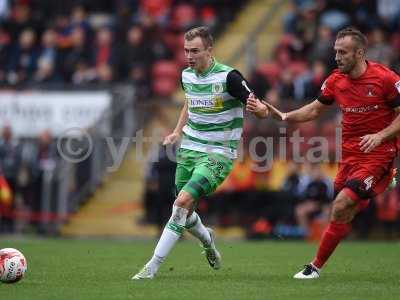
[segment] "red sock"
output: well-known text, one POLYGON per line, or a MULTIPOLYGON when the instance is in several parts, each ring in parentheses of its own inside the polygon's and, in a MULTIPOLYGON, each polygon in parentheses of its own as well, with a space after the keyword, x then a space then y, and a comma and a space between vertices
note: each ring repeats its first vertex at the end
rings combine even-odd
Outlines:
POLYGON ((317 254, 312 263, 318 268, 321 268, 329 258, 337 246, 344 237, 349 233, 351 228, 350 224, 339 224, 332 222, 330 222, 324 233, 320 242, 319 248, 317 254))

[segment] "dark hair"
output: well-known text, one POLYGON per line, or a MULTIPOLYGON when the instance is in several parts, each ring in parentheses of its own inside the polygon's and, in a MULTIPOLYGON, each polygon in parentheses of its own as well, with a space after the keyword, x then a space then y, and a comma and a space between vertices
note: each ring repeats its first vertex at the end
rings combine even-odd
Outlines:
POLYGON ((367 38, 366 37, 362 32, 355 28, 351 27, 348 27, 342 30, 337 33, 336 39, 343 38, 347 36, 350 36, 357 46, 357 48, 361 48, 364 50, 366 50, 368 42, 367 38))
POLYGON ((197 27, 193 28, 185 33, 184 38, 185 40, 190 41, 197 37, 200 37, 202 41, 205 48, 212 47, 213 45, 213 38, 208 28, 209 27, 203 26, 199 27, 197 27))

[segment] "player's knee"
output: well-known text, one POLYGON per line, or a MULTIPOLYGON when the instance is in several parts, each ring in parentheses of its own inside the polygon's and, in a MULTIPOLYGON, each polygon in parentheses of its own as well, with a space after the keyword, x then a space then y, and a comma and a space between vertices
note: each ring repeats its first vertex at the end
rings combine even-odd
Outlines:
POLYGON ((188 209, 188 210, 192 208, 194 203, 194 200, 192 196, 188 193, 184 191, 181 191, 176 199, 174 203, 174 205, 188 209))
POLYGON ((349 223, 353 218, 355 213, 356 203, 344 193, 339 193, 335 200, 334 201, 332 206, 331 221, 339 223, 349 223))

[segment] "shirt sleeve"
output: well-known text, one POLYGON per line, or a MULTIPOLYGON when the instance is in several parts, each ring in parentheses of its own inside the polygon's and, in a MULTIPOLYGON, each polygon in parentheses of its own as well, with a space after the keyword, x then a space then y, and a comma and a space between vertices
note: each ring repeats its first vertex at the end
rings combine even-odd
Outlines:
POLYGON ((334 76, 332 73, 324 82, 321 87, 321 91, 320 94, 317 99, 320 102, 326 105, 330 105, 334 103, 334 76))
POLYGON ((386 76, 385 79, 384 84, 384 88, 385 98, 389 106, 393 108, 400 106, 400 76, 395 73, 396 72, 389 71, 386 76))
POLYGON ((250 93, 243 85, 242 82, 244 81, 251 91, 252 91, 247 81, 238 70, 233 70, 228 73, 227 78, 227 90, 230 95, 234 97, 239 99, 242 103, 246 104, 247 103, 247 99, 250 93))

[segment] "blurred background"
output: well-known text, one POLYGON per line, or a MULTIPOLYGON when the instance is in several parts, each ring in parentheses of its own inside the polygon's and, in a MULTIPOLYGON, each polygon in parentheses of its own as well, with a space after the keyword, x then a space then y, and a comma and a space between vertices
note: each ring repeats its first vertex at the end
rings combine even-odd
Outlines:
MULTIPOLYGON (((205 25, 210 26, 215 38, 214 55, 220 62, 234 66, 243 73, 258 96, 285 110, 296 108, 315 98, 325 78, 335 67, 333 45, 337 31, 349 25, 355 26, 368 35, 369 43, 367 58, 384 64, 400 73, 400 1, 380 0, 255 0, 251 1, 217 0, 124 0, 104 1, 0 0, 0 234, 23 234, 77 237, 119 237, 156 238, 169 217, 174 195, 175 163, 169 159, 166 149, 160 146, 163 137, 174 128, 184 99, 180 87, 180 72, 186 66, 183 48, 183 33, 194 26, 205 25), (65 160, 59 150, 64 146, 88 152, 87 159, 65 160), (111 149, 122 149, 123 159, 118 168, 109 169, 115 162, 111 149), (92 141, 81 144, 82 131, 71 133, 71 128, 85 129, 92 141), (152 142, 137 143, 137 136, 152 136, 152 142), (67 137, 75 137, 75 144, 68 144, 67 137)), ((205 223, 216 227, 219 235, 228 238, 318 240, 327 221, 333 194, 332 186, 340 144, 340 113, 333 107, 322 119, 294 126, 270 120, 260 120, 246 114, 241 158, 235 163, 233 171, 216 193, 199 201, 198 211, 205 223), (309 161, 307 153, 319 145, 316 136, 326 137, 327 151, 319 162, 309 161), (247 151, 255 137, 272 137, 273 143, 256 145, 255 150, 261 159, 253 160, 247 151), (266 152, 274 154, 270 165, 262 171, 254 171, 254 166, 265 166, 267 162, 266 152), (289 139, 297 130, 303 139, 298 148, 289 139), (305 161, 293 160, 298 153, 305 161)), ((400 235, 400 189, 396 188, 373 199, 368 209, 356 217, 351 239, 398 239, 400 235)))

